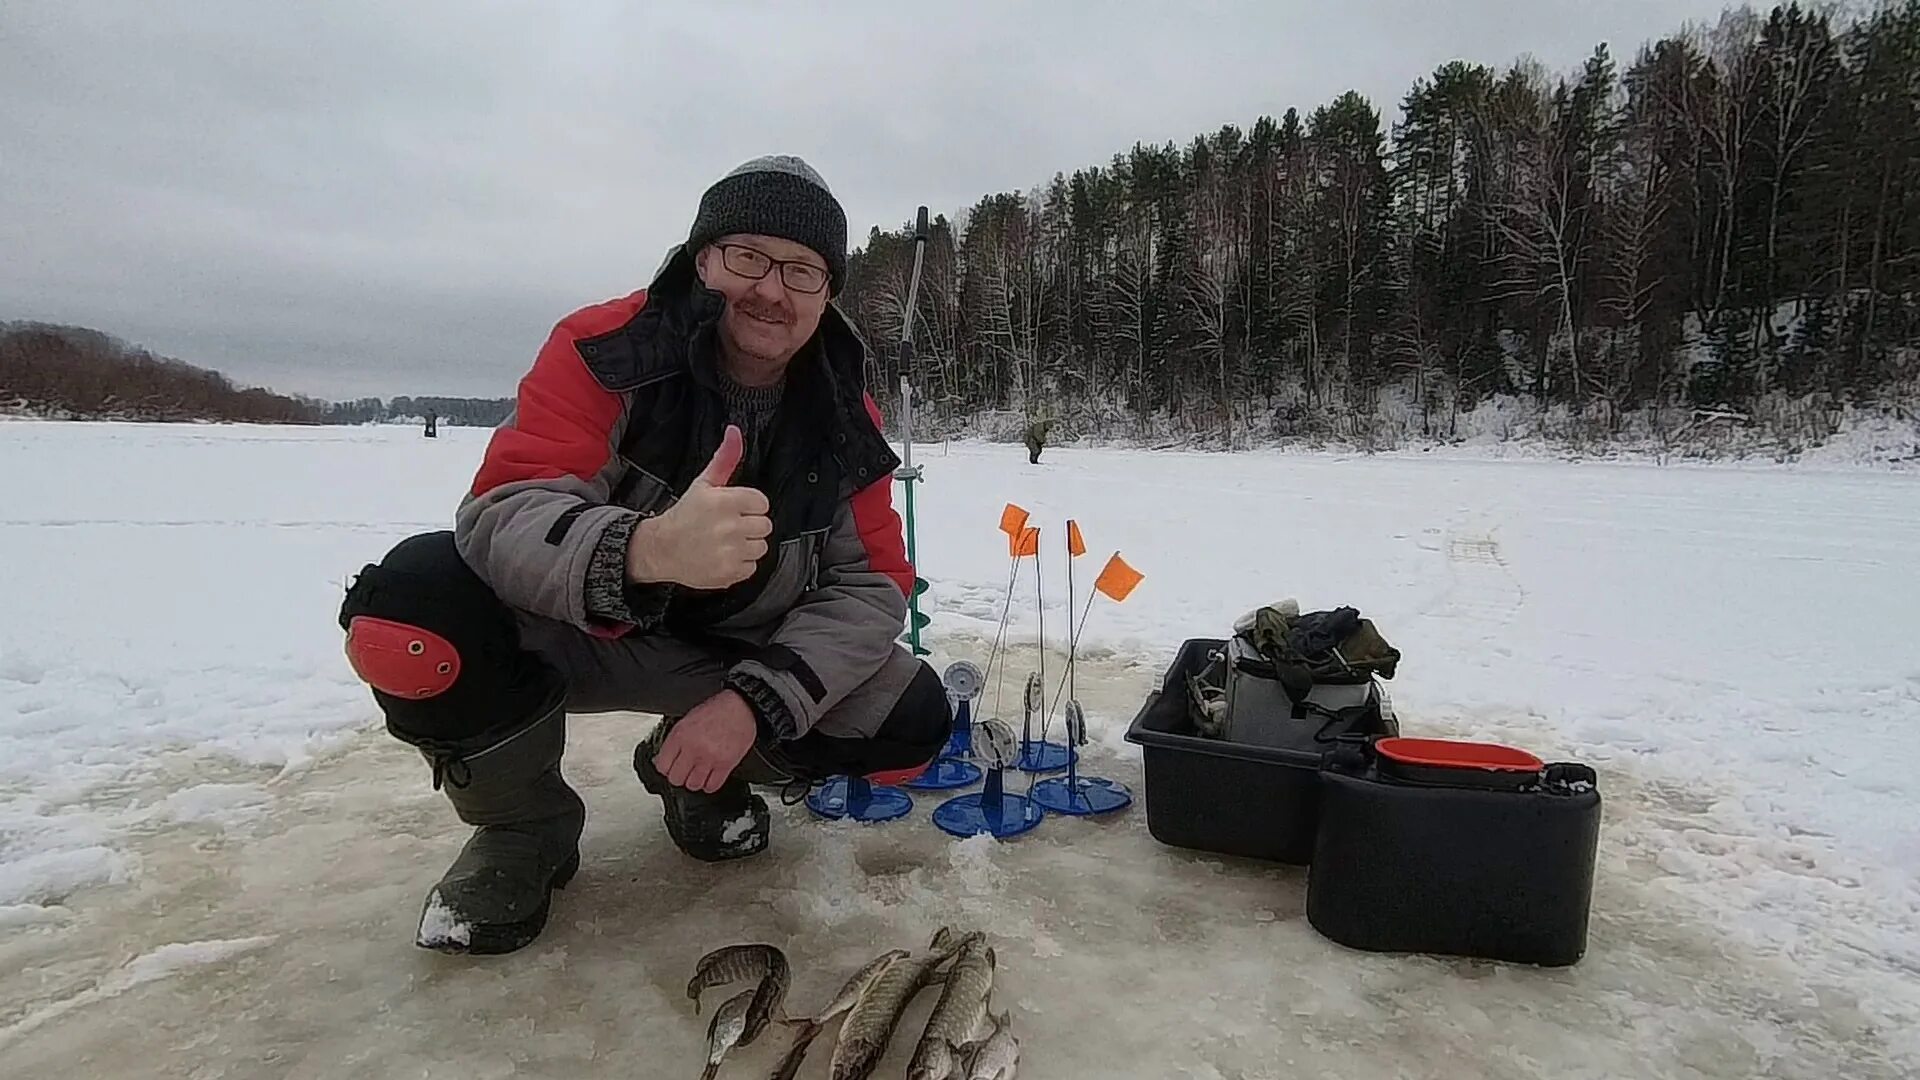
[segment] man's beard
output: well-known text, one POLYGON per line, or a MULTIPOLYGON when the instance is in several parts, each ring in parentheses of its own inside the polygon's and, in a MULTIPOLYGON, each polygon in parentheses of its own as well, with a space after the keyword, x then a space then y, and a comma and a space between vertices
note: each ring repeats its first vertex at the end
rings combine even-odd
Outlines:
POLYGON ((729 335, 730 344, 741 360, 769 363, 777 363, 789 358, 784 344, 769 346, 745 330, 749 327, 763 327, 767 332, 784 337, 791 331, 792 321, 775 308, 741 305, 737 305, 735 313, 736 333, 729 335), (756 314, 768 316, 777 321, 768 324, 752 317, 756 314))

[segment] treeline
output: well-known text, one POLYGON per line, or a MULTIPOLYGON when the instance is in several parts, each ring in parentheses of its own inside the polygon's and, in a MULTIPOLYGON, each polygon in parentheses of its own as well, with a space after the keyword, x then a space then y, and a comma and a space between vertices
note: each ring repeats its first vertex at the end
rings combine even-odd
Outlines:
POLYGON ((311 424, 320 422, 318 402, 236 385, 226 376, 139 348, 97 330, 29 322, 0 323, 0 409, 60 418, 154 421, 209 421, 311 424))
MULTIPOLYGON (((1464 410, 1513 394, 1604 439, 1638 411, 1750 413, 1789 398, 1823 413, 1912 392, 1920 307, 1920 0, 1898 0, 1850 22, 1793 4, 1760 15, 1743 8, 1643 47, 1624 65, 1602 44, 1579 71, 1558 77, 1525 60, 1504 70, 1455 61, 1413 84, 1389 130, 1375 105, 1351 91, 1303 116, 1296 110, 1173 145, 1141 146, 1029 192, 987 195, 955 221, 934 221, 916 306, 914 385, 934 427, 989 413, 1056 417, 1069 432, 1185 431, 1228 440, 1307 434, 1363 437, 1391 409, 1418 435, 1453 437, 1464 410)), ((875 392, 892 395, 914 248, 909 231, 874 232, 852 259, 844 305, 875 348, 875 392)))
POLYGON ((420 421, 431 414, 440 425, 493 426, 505 418, 514 400, 441 397, 366 398, 343 403, 235 385, 227 376, 154 353, 92 328, 31 322, 0 323, 0 410, 55 418, 154 421, 199 421, 310 424, 349 424, 420 421))
POLYGON ((402 396, 389 400, 366 398, 326 404, 322 409, 322 422, 332 424, 352 424, 403 421, 436 417, 438 423, 459 426, 494 426, 504 420, 515 404, 512 398, 492 399, 402 396))

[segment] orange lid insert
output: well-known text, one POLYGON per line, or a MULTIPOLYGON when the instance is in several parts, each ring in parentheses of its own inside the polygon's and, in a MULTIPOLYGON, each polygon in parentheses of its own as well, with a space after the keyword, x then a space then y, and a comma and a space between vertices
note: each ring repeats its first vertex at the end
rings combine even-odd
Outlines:
POLYGON ((1396 762, 1417 766, 1531 773, 1541 771, 1545 766, 1541 759, 1523 750, 1497 744, 1439 739, 1395 737, 1377 740, 1374 748, 1382 756, 1396 762))

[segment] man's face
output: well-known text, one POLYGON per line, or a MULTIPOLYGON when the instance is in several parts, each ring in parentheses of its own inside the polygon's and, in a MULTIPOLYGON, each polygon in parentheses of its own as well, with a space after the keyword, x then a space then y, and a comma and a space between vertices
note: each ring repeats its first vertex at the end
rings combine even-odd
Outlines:
POLYGON ((814 334, 829 298, 828 275, 825 259, 808 247, 782 238, 751 234, 730 234, 700 250, 695 263, 703 283, 723 295, 728 303, 719 328, 729 348, 740 356, 777 363, 788 361, 814 334))

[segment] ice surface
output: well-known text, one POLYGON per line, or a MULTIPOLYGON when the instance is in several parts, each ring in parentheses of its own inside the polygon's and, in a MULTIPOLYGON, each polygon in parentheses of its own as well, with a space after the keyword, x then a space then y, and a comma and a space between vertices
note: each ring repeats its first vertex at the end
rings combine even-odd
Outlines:
POLYGON ((272 934, 239 939, 189 942, 168 944, 132 960, 119 972, 102 984, 102 988, 116 992, 197 967, 218 963, 271 944, 277 939, 272 934))
MULTIPOLYGON (((25 423, 0 424, 0 563, 8 569, 0 634, 0 1042, 26 1075, 56 1074, 83 1059, 97 1075, 634 1075, 696 1063, 705 1034, 679 990, 700 951, 737 940, 778 941, 795 960, 797 1001, 813 1001, 881 947, 920 946, 943 920, 986 928, 1002 960, 1002 991, 1032 1075, 1893 1077, 1920 1069, 1920 658, 1920 476, 1887 471, 1475 459, 1471 454, 1159 453, 1055 448, 1034 468, 1017 446, 920 446, 919 546, 936 661, 989 659, 1008 575, 999 508, 1018 501, 1043 529, 1047 638, 1061 647, 1068 623, 1059 530, 1076 517, 1091 549, 1073 568, 1077 597, 1116 547, 1147 579, 1125 606, 1096 600, 1075 684, 1090 724, 1087 771, 1143 788, 1125 726, 1183 637, 1218 636, 1251 606, 1291 595, 1306 609, 1359 606, 1407 656, 1390 690, 1408 730, 1504 741, 1596 767, 1607 803, 1589 957, 1565 972, 1349 952, 1326 943, 1303 920, 1304 873, 1177 851, 1150 839, 1143 804, 1111 820, 1050 820, 1017 842, 951 841, 925 821, 938 792, 896 824, 816 823, 803 808, 776 806, 772 849, 735 865, 697 865, 677 855, 626 761, 648 721, 615 713, 572 725, 566 769, 590 803, 583 868, 536 947, 486 965, 412 949, 422 897, 467 835, 412 753, 392 741, 342 657, 335 611, 350 575, 410 532, 445 527, 487 436, 476 429, 296 429, 25 423), (164 942, 255 941, 244 963, 172 968, 164 942)), ((1030 562, 1017 581, 1007 664, 990 671, 981 714, 1014 718, 1039 621, 1030 562)), ((759 1072, 758 1045, 729 1067, 759 1072)))
POLYGON ((158 814, 168 820, 179 822, 193 822, 229 826, 241 824, 257 816, 272 797, 268 789, 258 784, 205 783, 171 793, 155 810, 158 814))
POLYGON ((44 1024, 68 1012, 118 996, 136 987, 201 967, 220 964, 228 960, 271 944, 275 939, 271 934, 240 939, 199 941, 167 944, 134 958, 87 989, 58 1001, 0 1028, 0 1049, 44 1024))
POLYGON ((72 914, 65 908, 57 905, 27 904, 0 905, 0 929, 61 921, 72 914))

